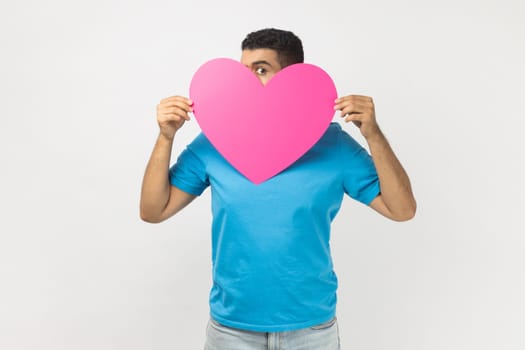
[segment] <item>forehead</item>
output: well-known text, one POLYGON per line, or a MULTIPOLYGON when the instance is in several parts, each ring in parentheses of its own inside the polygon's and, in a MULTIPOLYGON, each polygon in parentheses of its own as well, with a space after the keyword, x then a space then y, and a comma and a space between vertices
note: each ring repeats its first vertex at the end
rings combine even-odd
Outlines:
POLYGON ((248 50, 243 50, 240 61, 243 65, 250 66, 255 62, 264 61, 268 62, 272 65, 277 65, 278 61, 277 52, 271 49, 256 49, 250 50, 246 49, 248 50))

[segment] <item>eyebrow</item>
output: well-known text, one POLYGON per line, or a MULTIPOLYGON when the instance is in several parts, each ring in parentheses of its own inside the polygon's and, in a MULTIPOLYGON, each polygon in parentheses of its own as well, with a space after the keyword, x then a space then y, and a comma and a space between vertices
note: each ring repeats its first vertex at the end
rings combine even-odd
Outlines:
POLYGON ((273 66, 268 62, 264 60, 258 60, 260 61, 255 61, 251 63, 252 66, 261 64, 265 64, 271 67, 273 66))

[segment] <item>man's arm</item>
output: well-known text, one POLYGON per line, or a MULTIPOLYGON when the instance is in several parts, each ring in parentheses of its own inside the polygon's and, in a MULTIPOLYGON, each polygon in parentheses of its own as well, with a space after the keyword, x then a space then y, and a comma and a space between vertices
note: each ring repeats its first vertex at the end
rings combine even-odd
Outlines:
POLYGON ((145 221, 153 223, 158 223, 172 216, 189 204, 196 196, 189 194, 169 184, 169 166, 174 137, 176 133, 189 118, 188 113, 192 111, 191 105, 191 101, 186 98, 178 96, 174 96, 162 100, 157 107, 157 120, 160 129, 160 133, 151 156, 148 163, 143 180, 140 203, 140 217, 145 221))
POLYGON ((373 161, 377 171, 380 183, 380 189, 381 193, 370 203, 370 207, 387 217, 393 220, 400 221, 405 221, 410 219, 415 215, 416 209, 416 202, 412 192, 409 178, 380 129, 375 118, 375 112, 373 100, 369 97, 365 96, 350 95, 345 97, 339 98, 335 101, 335 109, 341 111, 341 116, 345 117, 346 122, 352 121, 360 130, 368 144, 373 161))
POLYGON ((412 191, 409 178, 383 134, 380 131, 375 137, 371 137, 367 139, 371 154, 379 177, 381 194, 370 203, 370 207, 382 214, 396 221, 403 221, 411 219, 415 215, 416 209, 416 203, 412 191))

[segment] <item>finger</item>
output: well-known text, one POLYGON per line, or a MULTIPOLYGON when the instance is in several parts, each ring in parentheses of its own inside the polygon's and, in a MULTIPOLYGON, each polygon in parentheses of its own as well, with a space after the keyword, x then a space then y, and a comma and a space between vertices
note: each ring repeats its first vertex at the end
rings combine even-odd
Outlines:
POLYGON ((190 106, 193 104, 193 101, 188 98, 181 96, 170 96, 172 97, 165 98, 161 100, 160 104, 162 104, 176 101, 180 101, 185 103, 190 106))
POLYGON ((373 105, 373 100, 371 97, 358 95, 348 95, 350 96, 346 96, 338 98, 334 101, 335 103, 334 109, 341 109, 341 106, 344 106, 348 104, 358 104, 369 105, 373 105))
POLYGON ((343 96, 336 98, 335 103, 339 103, 345 101, 351 100, 353 99, 355 95, 346 95, 348 96, 343 96))
POLYGON ((158 107, 159 110, 165 110, 163 109, 174 107, 179 108, 187 112, 193 112, 193 108, 192 106, 183 101, 177 100, 178 101, 173 101, 167 102, 163 104, 159 104, 158 107))
POLYGON ((336 110, 342 110, 346 108, 360 108, 368 106, 368 103, 364 101, 356 99, 345 99, 347 100, 343 100, 334 106, 335 111, 336 110))
POLYGON ((357 99, 366 101, 370 101, 373 99, 369 96, 361 95, 349 95, 348 97, 353 99, 357 99))
POLYGON ((340 111, 340 115, 343 116, 348 115, 359 114, 363 114, 367 113, 367 110, 365 109, 357 108, 354 107, 350 108, 345 108, 340 111))
POLYGON ((362 99, 352 98, 353 99, 348 99, 340 101, 336 106, 345 106, 352 105, 369 106, 372 104, 371 100, 366 99, 362 99))
POLYGON ((334 109, 337 110, 341 110, 348 107, 353 106, 354 103, 350 100, 342 100, 334 106, 334 109))
POLYGON ((341 115, 345 120, 347 122, 356 120, 360 120, 362 115, 363 114, 357 113, 346 113, 341 115))
POLYGON ((162 109, 161 113, 164 114, 170 114, 185 115, 189 112, 185 110, 178 107, 172 107, 170 108, 166 108, 162 109))
POLYGON ((353 105, 350 105, 345 107, 340 110, 340 115, 342 116, 354 114, 358 114, 363 113, 363 110, 357 106, 353 105))
POLYGON ((343 105, 342 104, 340 110, 342 115, 356 113, 368 113, 372 111, 374 107, 368 104, 370 103, 366 102, 352 102, 354 103, 350 103, 343 105))
POLYGON ((182 116, 177 114, 166 114, 164 115, 159 116, 158 121, 160 123, 167 123, 174 122, 178 123, 184 121, 188 121, 190 117, 186 116, 182 116))
POLYGON ((165 115, 170 116, 185 119, 183 120, 189 121, 190 119, 189 115, 186 112, 178 110, 177 112, 167 114, 165 115))
POLYGON ((172 96, 165 98, 161 100, 161 103, 177 100, 185 101, 187 103, 191 103, 191 100, 188 98, 181 96, 175 95, 177 96, 172 96))
POLYGON ((337 98, 334 102, 335 103, 334 108, 334 110, 339 110, 343 108, 349 101, 348 96, 344 96, 346 97, 341 97, 337 98))
POLYGON ((193 101, 186 99, 170 99, 172 100, 167 100, 163 102, 159 103, 159 106, 170 106, 174 105, 187 106, 191 106, 193 105, 193 101))
POLYGON ((348 123, 349 122, 353 122, 356 126, 360 127, 362 123, 361 119, 359 114, 349 114, 351 115, 346 115, 344 120, 348 123))
POLYGON ((193 106, 192 108, 191 104, 186 103, 186 101, 175 101, 177 102, 173 102, 173 105, 183 109, 184 110, 188 112, 192 112, 193 110, 193 106))
POLYGON ((188 117, 188 112, 182 109, 177 107, 172 107, 174 108, 166 108, 161 111, 160 112, 161 115, 166 116, 178 116, 183 118, 186 120, 190 120, 189 115, 188 117))

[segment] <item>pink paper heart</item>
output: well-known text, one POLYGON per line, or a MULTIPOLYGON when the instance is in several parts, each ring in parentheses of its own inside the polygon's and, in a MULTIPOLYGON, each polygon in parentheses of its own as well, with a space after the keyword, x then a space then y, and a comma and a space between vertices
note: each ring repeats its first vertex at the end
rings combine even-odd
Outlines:
POLYGON ((334 101, 337 96, 335 85, 329 75, 319 67, 309 64, 297 64, 286 67, 275 75, 267 84, 263 85, 253 73, 239 62, 225 58, 220 58, 209 61, 201 66, 194 75, 190 85, 190 97, 194 103, 194 115, 203 132, 220 154, 235 168, 252 182, 258 184, 276 175, 293 163, 310 149, 321 137, 328 127, 334 115, 334 101))

